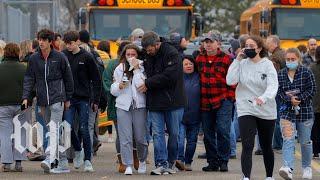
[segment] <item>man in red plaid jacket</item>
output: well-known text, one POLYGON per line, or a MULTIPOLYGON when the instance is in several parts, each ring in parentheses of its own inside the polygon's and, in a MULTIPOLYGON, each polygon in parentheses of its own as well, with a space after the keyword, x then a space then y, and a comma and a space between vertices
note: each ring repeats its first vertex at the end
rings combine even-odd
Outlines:
POLYGON ((229 56, 220 50, 221 35, 208 32, 203 39, 204 48, 205 50, 198 56, 196 60, 200 75, 201 91, 201 102, 202 118, 204 134, 204 142, 206 151, 208 166, 202 168, 203 171, 220 171, 224 172, 228 171, 228 165, 230 150, 230 130, 235 92, 235 88, 231 87, 226 84, 226 77, 228 69, 232 61, 229 56))

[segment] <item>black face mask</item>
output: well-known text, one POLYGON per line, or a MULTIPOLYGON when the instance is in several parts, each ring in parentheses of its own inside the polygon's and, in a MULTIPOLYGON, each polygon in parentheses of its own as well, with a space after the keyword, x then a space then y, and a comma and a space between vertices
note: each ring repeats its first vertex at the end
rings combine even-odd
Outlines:
POLYGON ((255 49, 245 49, 244 52, 247 57, 252 58, 256 57, 257 53, 256 53, 255 49))

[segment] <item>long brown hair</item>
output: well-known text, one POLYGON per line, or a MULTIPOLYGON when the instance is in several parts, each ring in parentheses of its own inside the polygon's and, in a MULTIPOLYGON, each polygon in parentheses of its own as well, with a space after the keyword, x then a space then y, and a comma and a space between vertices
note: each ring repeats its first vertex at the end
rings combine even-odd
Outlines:
POLYGON ((120 59, 120 63, 122 63, 124 67, 124 73, 126 73, 129 79, 133 77, 133 72, 128 70, 130 66, 126 58, 126 52, 128 49, 132 49, 136 51, 139 58, 140 53, 141 53, 140 49, 137 45, 133 44, 129 44, 125 46, 121 54, 120 59))

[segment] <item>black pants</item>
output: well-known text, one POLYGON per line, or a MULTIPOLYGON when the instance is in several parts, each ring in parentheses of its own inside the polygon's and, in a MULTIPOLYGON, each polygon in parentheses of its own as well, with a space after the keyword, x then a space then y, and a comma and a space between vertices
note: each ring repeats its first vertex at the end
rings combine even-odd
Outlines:
POLYGON ((320 153, 320 113, 315 113, 315 118, 314 123, 312 129, 311 135, 311 139, 313 144, 313 154, 317 154, 320 153))
POLYGON ((274 165, 274 156, 272 148, 272 141, 275 122, 274 120, 266 120, 262 119, 252 116, 242 116, 238 119, 239 121, 239 125, 241 138, 242 142, 242 146, 241 165, 244 176, 250 178, 252 166, 252 154, 254 147, 255 135, 258 130, 260 145, 262 149, 266 173, 266 177, 272 177, 274 165))

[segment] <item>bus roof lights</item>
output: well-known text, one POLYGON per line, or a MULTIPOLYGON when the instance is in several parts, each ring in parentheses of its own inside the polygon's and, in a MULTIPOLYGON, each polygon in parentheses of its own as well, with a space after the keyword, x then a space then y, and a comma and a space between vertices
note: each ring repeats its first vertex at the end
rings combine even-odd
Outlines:
POLYGON ((298 0, 289 0, 289 4, 292 5, 296 5, 297 1, 298 0))
POLYGON ((106 4, 106 0, 98 0, 98 5, 103 6, 107 5, 106 4))
POLYGON ((300 0, 273 0, 272 3, 273 4, 278 5, 276 4, 283 5, 301 5, 301 4, 300 0))
POLYGON ((184 0, 175 0, 175 5, 178 6, 183 6, 184 4, 184 0))
POLYGON ((288 5, 289 4, 289 0, 280 0, 280 3, 283 5, 288 5))
POLYGON ((173 0, 167 0, 167 5, 169 6, 173 6, 175 3, 175 1, 173 0))
POLYGON ((115 3, 115 1, 113 0, 106 0, 106 5, 109 6, 113 6, 115 3))

